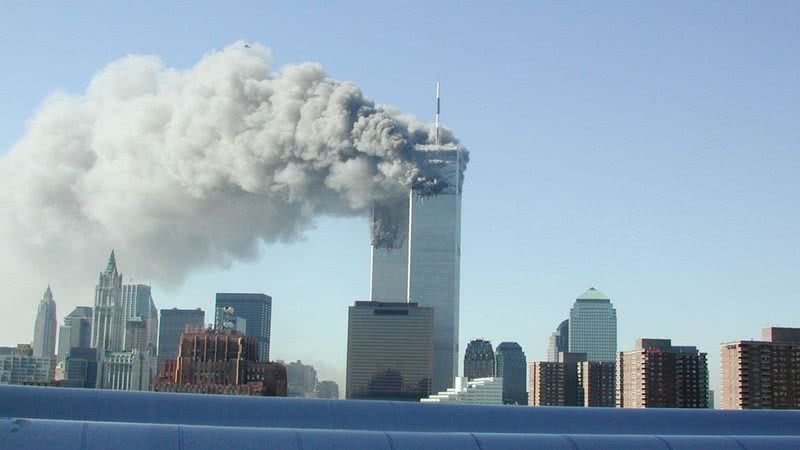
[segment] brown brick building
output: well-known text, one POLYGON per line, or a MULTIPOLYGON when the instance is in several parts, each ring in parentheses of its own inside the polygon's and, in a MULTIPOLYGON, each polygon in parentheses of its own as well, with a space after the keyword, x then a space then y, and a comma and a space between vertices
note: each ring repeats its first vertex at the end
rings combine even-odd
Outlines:
POLYGON ((577 406, 594 407, 612 407, 616 406, 616 364, 613 362, 589 361, 577 362, 577 378, 579 393, 579 398, 583 402, 577 406))
POLYGON ((530 379, 529 396, 529 404, 533 406, 565 406, 566 400, 566 364, 562 362, 532 362, 529 366, 530 379))
POLYGON ((708 408, 708 374, 706 354, 698 351, 696 347, 684 346, 672 346, 670 339, 638 339, 636 349, 632 351, 618 353, 617 390, 616 401, 617 407, 643 408, 708 408))
POLYGON ((217 394, 276 396, 286 396, 287 386, 286 369, 281 364, 258 361, 258 341, 256 337, 247 337, 238 331, 205 329, 188 331, 181 336, 177 360, 164 360, 158 379, 153 387, 153 391, 170 392, 183 392, 217 394))
POLYGON ((530 379, 530 389, 529 404, 535 406, 585 406, 589 407, 600 406, 615 407, 615 362, 609 362, 587 361, 587 355, 583 353, 558 352, 558 362, 534 362, 529 365, 530 379))
POLYGON ((721 397, 723 409, 800 409, 800 328, 777 328, 773 327, 762 330, 762 341, 739 341, 721 344, 721 397))

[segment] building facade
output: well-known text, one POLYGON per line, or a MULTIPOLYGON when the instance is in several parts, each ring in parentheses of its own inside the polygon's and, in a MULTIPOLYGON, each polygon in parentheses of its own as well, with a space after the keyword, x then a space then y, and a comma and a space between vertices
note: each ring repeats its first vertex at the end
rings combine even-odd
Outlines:
POLYGON ((287 384, 286 369, 282 364, 259 361, 259 338, 255 336, 246 336, 240 332, 214 329, 186 331, 181 335, 177 359, 173 360, 166 360, 162 366, 157 380, 154 384, 154 391, 261 396, 287 396, 287 384))
POLYGON ((673 346, 670 339, 638 339, 636 349, 628 352, 620 352, 617 363, 617 406, 628 408, 707 408, 708 382, 708 374, 706 354, 698 351, 696 347, 684 346, 673 346))
POLYGON ((98 352, 96 348, 74 347, 67 353, 65 360, 65 371, 63 384, 65 387, 88 388, 94 388, 98 387, 98 352))
POLYGON ((278 361, 286 366, 288 388, 287 389, 287 397, 302 397, 304 398, 316 397, 317 383, 317 372, 313 366, 304 364, 299 360, 288 364, 278 361))
POLYGON ((33 356, 43 358, 49 358, 56 356, 56 335, 58 326, 56 315, 56 306, 49 284, 39 303, 34 327, 33 356))
POLYGON ((188 330, 201 330, 205 328, 205 312, 199 308, 195 309, 181 309, 173 308, 171 309, 161 309, 160 314, 158 348, 158 368, 165 360, 178 358, 177 357, 181 334, 188 330))
POLYGON ((800 328, 782 328, 772 327, 762 330, 762 341, 739 341, 721 344, 721 409, 800 409, 800 328))
POLYGON ((562 352, 569 352, 569 318, 560 323, 555 332, 549 337, 547 355, 547 361, 554 362, 558 362, 558 354, 562 352))
POLYGON ((420 306, 415 303, 405 303, 363 302, 359 301, 349 308, 346 395, 347 399, 372 399, 417 401, 431 393, 431 379, 433 374, 434 308, 420 306))
POLYGON ((25 344, 20 344, 12 351, 7 351, 0 355, 0 384, 16 384, 49 383, 53 381, 55 377, 55 371, 56 361, 55 356, 45 357, 41 357, 35 356, 31 345, 25 344))
POLYGON ((100 371, 98 383, 98 387, 104 389, 130 391, 149 391, 152 376, 150 356, 149 352, 135 351, 111 352, 104 352, 102 360, 100 363, 100 371))
POLYGON ((469 342, 465 351, 464 360, 464 377, 469 379, 484 378, 491 378, 495 376, 495 356, 493 348, 489 341, 481 339, 476 339, 469 342))
POLYGON ((465 151, 461 146, 453 144, 433 145, 416 145, 412 154, 420 171, 408 196, 376 203, 372 210, 371 300, 383 302, 412 302, 435 309, 434 358, 433 388, 438 391, 444 390, 452 385, 458 370, 460 262, 461 202, 464 169, 466 162, 465 151))
POLYGON ((566 402, 566 385, 565 381, 566 371, 566 364, 561 362, 532 362, 529 368, 530 377, 529 400, 529 404, 533 406, 565 406, 566 402))
POLYGON ((577 380, 579 388, 579 398, 583 402, 582 406, 589 407, 616 407, 616 363, 611 362, 591 361, 582 361, 577 363, 577 380))
POLYGON ((422 403, 451 403, 482 404, 499 405, 503 404, 503 396, 502 379, 492 377, 472 379, 465 377, 457 377, 454 381, 454 387, 420 400, 422 403))
POLYGON ((525 354, 519 344, 515 342, 503 342, 497 346, 495 353, 495 359, 496 363, 495 376, 502 379, 503 391, 503 404, 528 405, 528 395, 526 391, 527 371, 527 362, 525 354))
POLYGON ((100 273, 95 292, 95 298, 93 314, 92 337, 92 347, 100 349, 100 353, 109 352, 118 352, 123 350, 125 323, 125 313, 121 298, 122 284, 122 274, 118 272, 114 252, 112 251, 105 271, 100 273))
POLYGON ((339 399, 340 397, 338 384, 334 381, 330 380, 323 380, 318 383, 317 390, 317 397, 321 399, 339 399))
POLYGON ((217 293, 215 305, 215 328, 223 329, 226 315, 226 309, 232 309, 233 315, 246 319, 246 336, 251 336, 257 338, 259 345, 259 361, 269 362, 271 325, 272 299, 269 295, 258 293, 217 293))
POLYGON ((69 353, 71 348, 91 348, 92 307, 78 306, 69 314, 65 317, 63 325, 59 327, 58 346, 58 362, 64 362, 69 353))
POLYGON ((616 361, 617 341, 617 321, 616 312, 609 298, 604 294, 594 288, 591 288, 576 300, 570 312, 569 325, 569 353, 586 353, 588 361, 603 361, 612 362, 616 361))

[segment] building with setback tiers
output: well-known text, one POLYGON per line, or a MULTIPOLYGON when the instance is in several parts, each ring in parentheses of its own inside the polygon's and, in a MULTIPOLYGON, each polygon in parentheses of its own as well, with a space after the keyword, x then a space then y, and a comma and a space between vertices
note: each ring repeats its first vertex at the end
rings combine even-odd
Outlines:
POLYGON ((499 405, 503 404, 502 397, 502 380, 494 377, 471 379, 464 377, 457 377, 454 384, 454 388, 450 388, 446 391, 441 392, 419 400, 424 403, 451 403, 482 404, 499 405))
POLYGON ((465 351, 464 360, 464 377, 469 379, 484 378, 490 378, 495 376, 495 356, 494 351, 490 342, 482 339, 476 339, 469 342, 465 351))
POLYGON ((123 350, 125 325, 125 310, 122 303, 122 274, 118 272, 114 251, 112 250, 105 270, 99 274, 98 283, 95 290, 95 298, 93 314, 92 337, 92 343, 91 347, 99 349, 101 355, 105 352, 118 352, 123 350))
POLYGON ((762 339, 758 341, 739 341, 721 344, 721 409, 800 409, 800 328, 782 328, 772 327, 762 330, 762 339))
POLYGON ((431 379, 433 370, 434 310, 429 307, 422 307, 415 303, 358 302, 349 307, 346 394, 346 399, 375 399, 417 401, 431 393, 431 379))
POLYGON ((33 356, 47 358, 55 356, 57 327, 56 306, 49 284, 39 303, 34 327, 33 356))
POLYGON ((496 347, 495 354, 495 359, 496 365, 495 376, 502 379, 503 391, 503 404, 511 404, 526 405, 528 402, 528 396, 526 391, 527 371, 527 362, 525 354, 519 344, 515 342, 503 342, 496 347))
POLYGON ((627 408, 707 408, 708 384, 708 374, 706 354, 698 351, 696 347, 684 346, 673 346, 670 339, 638 339, 635 351, 620 352, 617 364, 617 406, 627 408))

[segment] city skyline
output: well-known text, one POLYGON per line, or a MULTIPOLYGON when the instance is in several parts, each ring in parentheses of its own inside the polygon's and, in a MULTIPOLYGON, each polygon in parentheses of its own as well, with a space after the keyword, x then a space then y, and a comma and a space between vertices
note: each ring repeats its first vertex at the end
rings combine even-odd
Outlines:
MULTIPOLYGON (((214 36, 191 27, 184 37, 161 31, 144 37, 136 24, 162 20, 131 11, 119 15, 80 5, 62 15, 71 22, 107 23, 119 40, 96 28, 72 40, 71 26, 39 20, 50 15, 35 6, 20 6, 0 20, 13 38, 0 43, 0 53, 19 61, 0 76, 5 86, 14 86, 1 108, 0 152, 5 158, 39 105, 53 91, 81 94, 95 72, 126 54, 158 54, 169 67, 186 68, 207 52, 245 38, 272 46, 275 65, 319 60, 335 78, 353 80, 379 103, 392 103, 430 123, 433 119, 432 87, 438 73, 443 83, 443 121, 472 152, 472 163, 466 173, 462 228, 460 350, 472 337, 519 342, 531 361, 544 360, 546 339, 565 315, 574 296, 592 285, 610 294, 619 313, 619 343, 646 335, 669 336, 677 342, 691 342, 709 354, 709 368, 719 368, 719 343, 743 339, 770 325, 796 326, 795 280, 799 278, 797 222, 797 136, 796 29, 788 25, 798 16, 797 6, 770 9, 751 4, 722 9, 717 5, 691 5, 692 14, 666 4, 658 9, 558 5, 518 6, 512 17, 473 5, 452 15, 453 5, 414 5, 390 18, 372 10, 353 15, 366 27, 379 23, 401 39, 388 39, 380 48, 327 19, 348 10, 325 7, 301 14, 274 7, 251 6, 244 21, 223 10, 214 36), (302 43, 284 22, 308 23, 311 30, 302 43), (413 64, 393 70, 398 56, 413 52, 413 64), (520 40, 506 39, 510 31, 522 32, 520 40), (29 42, 29 49, 20 56, 19 41, 29 42), (434 29, 452 29, 433 40, 434 29)), ((126 251, 125 273, 153 286, 160 307, 201 308, 211 315, 214 292, 264 292, 275 297, 274 358, 312 362, 322 375, 343 384, 346 306, 369 296, 367 218, 320 218, 300 241, 259 246, 260 254, 194 270, 182 283, 150 268, 147 255, 126 251)), ((98 248, 79 248, 87 260, 63 258, 4 260, 4 285, 13 286, 13 302, 3 299, 1 316, 21 319, 4 323, 0 343, 7 345, 33 340, 31 321, 43 288, 51 281, 61 314, 92 301, 95 273, 117 241, 98 248)), ((195 24, 212 7, 197 4, 197 12, 166 5, 164 16, 195 24)), ((106 213, 124 218, 125 203, 109 207, 106 213)), ((18 254, 12 241, 7 254, 18 254)))

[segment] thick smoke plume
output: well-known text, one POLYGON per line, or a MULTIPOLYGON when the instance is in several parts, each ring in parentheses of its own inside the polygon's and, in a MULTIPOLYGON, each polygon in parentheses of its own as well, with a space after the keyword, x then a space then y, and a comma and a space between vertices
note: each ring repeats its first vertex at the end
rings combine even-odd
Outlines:
MULTIPOLYGON (((411 117, 372 103, 353 83, 333 81, 317 63, 293 65, 272 73, 268 48, 237 43, 206 55, 195 66, 185 70, 170 69, 154 56, 129 56, 112 63, 95 75, 82 95, 57 94, 48 99, 30 121, 26 133, 0 161, 0 173, 6 186, 0 197, 6 215, 0 232, 7 254, 38 265, 46 261, 51 272, 77 267, 90 270, 86 278, 103 268, 97 256, 115 247, 138 276, 178 283, 193 267, 226 264, 236 259, 254 257, 261 242, 288 241, 297 238, 320 215, 346 216, 366 214, 373 200, 385 200, 406 192, 420 174, 410 154, 415 144, 431 143, 431 128, 411 117)), ((455 142, 451 133, 443 129, 442 142, 455 142)))

